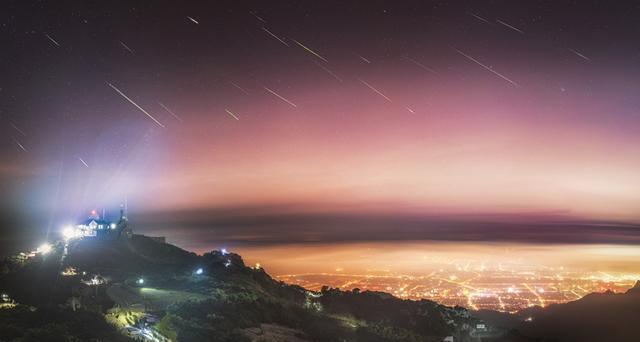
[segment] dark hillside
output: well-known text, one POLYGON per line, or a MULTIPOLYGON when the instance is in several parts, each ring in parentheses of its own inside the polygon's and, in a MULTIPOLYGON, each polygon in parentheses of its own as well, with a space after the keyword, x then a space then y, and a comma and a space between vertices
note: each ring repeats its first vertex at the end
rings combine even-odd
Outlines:
POLYGON ((492 324, 515 330, 520 334, 544 341, 566 341, 570 342, 587 341, 640 341, 640 330, 637 325, 640 321, 640 280, 633 288, 624 293, 607 292, 590 294, 578 300, 564 304, 558 304, 543 308, 537 307, 523 310, 514 315, 483 311, 475 313, 492 324))
POLYGON ((446 336, 455 336, 457 341, 471 341, 475 320, 463 309, 448 308, 429 301, 406 301, 381 293, 351 291, 347 292, 331 289, 315 293, 274 280, 263 269, 247 267, 237 254, 212 251, 201 256, 144 236, 135 235, 117 240, 89 239, 75 240, 67 246, 60 242, 47 254, 39 254, 23 264, 5 263, 6 272, 0 277, 0 287, 18 305, 4 310, 3 327, 12 341, 28 340, 28 336, 49 331, 56 336, 85 336, 82 340, 101 339, 112 333, 115 340, 147 334, 147 339, 187 341, 240 341, 244 340, 285 341, 440 341, 446 336), (83 326, 97 326, 87 332, 83 326))

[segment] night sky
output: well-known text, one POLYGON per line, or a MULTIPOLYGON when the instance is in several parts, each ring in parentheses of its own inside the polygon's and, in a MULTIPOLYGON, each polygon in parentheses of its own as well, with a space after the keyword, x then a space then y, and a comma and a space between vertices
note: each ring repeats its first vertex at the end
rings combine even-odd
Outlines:
POLYGON ((119 204, 127 200, 130 219, 136 231, 167 236, 169 240, 191 248, 221 242, 234 244, 415 239, 614 243, 640 243, 640 5, 627 1, 479 1, 461 2, 393 1, 256 1, 204 1, 197 3, 147 1, 99 2, 37 2, 5 1, 0 16, 0 229, 2 244, 57 236, 60 226, 80 220, 94 207, 116 217, 119 204))

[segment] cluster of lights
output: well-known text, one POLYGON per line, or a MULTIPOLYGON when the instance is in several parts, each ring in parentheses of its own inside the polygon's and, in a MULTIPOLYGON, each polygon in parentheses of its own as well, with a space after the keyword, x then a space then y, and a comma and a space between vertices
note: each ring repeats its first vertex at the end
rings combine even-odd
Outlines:
POLYGON ((70 266, 66 267, 61 273, 62 276, 73 276, 77 275, 77 271, 74 267, 70 266))
POLYGON ((47 254, 52 250, 52 246, 48 243, 44 243, 38 247, 36 251, 38 253, 42 253, 40 254, 45 255, 47 254))
POLYGON ((507 293, 519 293, 521 292, 517 289, 513 287, 509 287, 508 289, 507 287, 507 293))
MULTIPOLYGON (((72 239, 82 238, 84 235, 82 229, 75 228, 72 226, 65 226, 62 230, 62 235, 65 241, 68 241, 72 239)), ((112 223, 107 226, 112 230, 117 228, 117 224, 116 223, 112 223)), ((98 226, 101 230, 102 226, 102 225, 98 226)))
POLYGON ((70 226, 66 226, 62 231, 62 234, 66 242, 67 241, 71 239, 72 239, 81 237, 82 235, 81 231, 77 230, 70 226))
POLYGON ((95 285, 99 285, 103 282, 96 276, 94 276, 89 282, 90 286, 91 285, 97 286, 95 285))

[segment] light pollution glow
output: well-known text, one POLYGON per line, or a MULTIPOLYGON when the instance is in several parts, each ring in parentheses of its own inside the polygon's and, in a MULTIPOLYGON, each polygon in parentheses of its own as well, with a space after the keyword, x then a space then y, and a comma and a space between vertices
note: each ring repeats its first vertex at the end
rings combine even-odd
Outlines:
MULTIPOLYGON (((375 83, 399 103, 411 103, 417 114, 411 114, 356 84, 342 85, 340 91, 331 88, 311 88, 286 94, 298 103, 298 109, 288 107, 264 94, 257 102, 234 109, 243 119, 220 122, 218 134, 211 135, 208 119, 197 119, 168 133, 171 140, 169 157, 161 175, 150 179, 156 183, 149 189, 156 205, 165 208, 193 208, 274 203, 306 203, 342 205, 390 203, 386 211, 413 209, 445 212, 563 212, 583 218, 636 220, 640 218, 640 181, 636 171, 640 170, 639 135, 622 126, 633 121, 608 124, 602 111, 629 111, 607 100, 595 98, 585 104, 578 96, 542 89, 522 93, 507 87, 484 88, 479 84, 448 84, 446 88, 408 83, 399 85, 393 80, 382 79, 375 83)), ((213 109, 197 117, 217 116, 221 111, 213 109)))
POLYGON ((611 276, 612 281, 624 279, 632 284, 640 277, 640 262, 637 257, 640 253, 640 246, 586 245, 545 245, 509 243, 469 243, 420 241, 416 242, 327 244, 302 244, 282 246, 248 246, 238 247, 234 252, 241 254, 249 265, 260 262, 268 272, 277 275, 315 273, 376 274, 386 273, 414 275, 412 276, 427 274, 435 268, 440 268, 444 265, 461 264, 472 262, 478 265, 516 264, 529 267, 564 268, 587 273, 597 274, 604 279, 603 270, 621 275, 620 279, 611 276))
POLYGON ((387 292, 404 299, 430 299, 446 305, 461 305, 471 309, 486 309, 513 312, 535 305, 544 306, 576 300, 590 293, 607 291, 626 292, 640 277, 639 247, 633 246, 583 245, 547 245, 486 243, 485 244, 426 242, 364 243, 321 245, 298 245, 238 248, 249 264, 260 262, 266 270, 282 281, 299 285, 311 290, 318 291, 324 286, 350 290, 356 288, 363 290, 387 292))

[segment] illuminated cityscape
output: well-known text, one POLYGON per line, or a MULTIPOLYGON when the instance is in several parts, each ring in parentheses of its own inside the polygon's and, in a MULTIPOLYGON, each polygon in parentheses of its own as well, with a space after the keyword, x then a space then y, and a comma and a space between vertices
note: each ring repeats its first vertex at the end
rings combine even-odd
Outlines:
POLYGON ((404 299, 427 299, 451 306, 457 305, 476 310, 483 309, 511 312, 537 305, 542 306, 576 300, 590 293, 607 291, 624 292, 640 278, 640 274, 614 274, 602 272, 582 272, 558 268, 538 268, 512 264, 503 264, 490 266, 468 263, 464 265, 453 265, 422 275, 397 274, 391 271, 372 271, 366 274, 349 274, 338 269, 333 273, 318 273, 279 275, 277 279, 317 291, 326 286, 348 290, 355 289, 387 292, 404 299))
POLYGON ((325 286, 347 290, 355 289, 386 292, 403 299, 427 299, 450 306, 457 305, 474 310, 487 309, 508 312, 513 312, 532 306, 544 306, 576 300, 591 293, 608 291, 623 292, 630 288, 640 277, 640 267, 633 257, 638 248, 619 246, 613 249, 607 246, 570 246, 544 247, 529 245, 517 247, 500 245, 487 247, 473 244, 358 244, 345 247, 314 247, 249 249, 242 251, 252 259, 263 258, 266 270, 273 270, 277 279, 315 291, 325 286), (279 257, 288 253, 299 253, 301 260, 279 257), (601 263, 607 265, 606 271, 601 271, 601 263), (296 272, 285 272, 291 268, 296 272))

